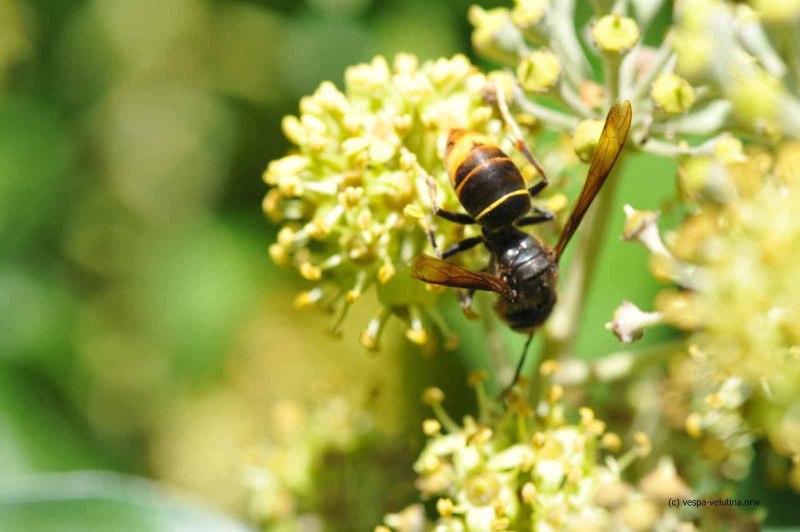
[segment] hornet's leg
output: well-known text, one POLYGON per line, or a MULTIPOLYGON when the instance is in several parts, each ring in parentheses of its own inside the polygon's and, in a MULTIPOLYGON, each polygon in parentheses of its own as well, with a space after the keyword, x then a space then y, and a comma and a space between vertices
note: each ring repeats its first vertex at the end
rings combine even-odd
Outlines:
POLYGON ((441 258, 444 259, 455 255, 459 253, 470 249, 483 242, 483 237, 479 236, 475 236, 457 242, 452 245, 443 252, 441 258))
MULTIPOLYGON (((483 242, 483 237, 478 236, 465 239, 452 245, 442 253, 440 258, 444 259, 470 249, 483 242)), ((478 314, 471 310, 472 300, 475 292, 474 288, 466 291, 460 290, 456 291, 459 303, 465 315, 470 319, 477 319, 478 314)))
MULTIPOLYGON (((465 225, 476 223, 474 219, 466 214, 449 211, 440 208, 436 199, 437 186, 434 178, 426 172, 425 177, 432 209, 434 215, 452 222, 465 225)), ((426 232, 431 243, 435 254, 439 258, 444 257, 439 250, 437 245, 433 228, 428 228, 426 232)), ((459 252, 461 250, 455 250, 451 254, 459 252)), ((476 244, 471 244, 467 249, 468 249, 476 244)), ((424 172, 420 166, 419 170, 424 172)), ((451 251, 449 248, 445 253, 451 251)))
POLYGON ((511 131, 515 139, 515 146, 538 172, 542 179, 533 185, 528 189, 531 196, 535 196, 545 188, 548 184, 547 177, 545 171, 533 154, 526 142, 517 123, 511 115, 503 92, 499 84, 495 83, 495 92, 499 111, 504 121, 511 131))
POLYGON ((526 357, 528 350, 533 338, 534 334, 535 333, 531 332, 528 337, 525 343, 522 354, 516 368, 514 376, 511 382, 503 391, 500 396, 502 398, 506 396, 509 392, 516 384, 520 376, 526 357))
POLYGON ((467 225, 476 223, 475 219, 466 214, 449 211, 440 208, 436 199, 437 185, 435 179, 431 175, 426 173, 426 180, 429 196, 431 202, 433 213, 437 216, 455 223, 467 225))
POLYGON ((537 224, 546 222, 555 219, 554 213, 536 207, 535 206, 533 210, 538 214, 526 216, 519 219, 515 224, 518 227, 537 224))
POLYGON ((481 316, 471 308, 476 289, 469 289, 467 290, 459 290, 456 292, 459 304, 464 314, 468 319, 473 320, 481 316))

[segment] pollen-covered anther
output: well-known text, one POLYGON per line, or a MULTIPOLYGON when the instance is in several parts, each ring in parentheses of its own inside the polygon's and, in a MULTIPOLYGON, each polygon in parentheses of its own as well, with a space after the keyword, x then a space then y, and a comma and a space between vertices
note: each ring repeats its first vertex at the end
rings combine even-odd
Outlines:
POLYGON ((390 310, 384 307, 379 314, 369 322, 368 326, 360 332, 359 339, 360 343, 367 349, 371 351, 376 351, 379 347, 379 339, 391 314, 390 310))
POLYGON ((702 434, 702 416, 697 412, 691 412, 687 417, 684 424, 685 429, 688 435, 695 439, 699 438, 702 434))
POLYGON ((493 430, 486 426, 478 426, 474 434, 469 438, 469 443, 480 445, 487 443, 492 439, 493 435, 493 430))
POLYGON ((612 452, 616 452, 620 450, 622 446, 622 441, 618 434, 611 432, 606 432, 602 437, 600 441, 601 446, 606 449, 612 452))
POLYGON ((441 432, 441 425, 439 421, 433 418, 429 418, 424 420, 422 426, 423 433, 427 436, 431 437, 435 436, 441 432))
POLYGON ((531 443, 534 448, 542 448, 546 442, 546 437, 544 433, 538 430, 531 438, 531 443))
POLYGON ((586 427, 588 431, 596 436, 601 436, 605 432, 606 428, 606 423, 601 420, 595 419, 586 427))
POLYGON ((438 513, 441 517, 448 518, 452 516, 454 511, 454 504, 452 500, 448 498, 441 498, 437 500, 436 507, 438 513))
POLYGON ((378 271, 378 279, 381 284, 385 284, 395 276, 396 270, 393 264, 388 262, 381 265, 378 271))
POLYGON ((460 338, 457 334, 453 333, 449 333, 445 335, 443 346, 446 351, 452 351, 458 348, 460 344, 460 338))
POLYGON ((403 209, 403 214, 408 217, 419 220, 425 217, 425 213, 421 207, 418 204, 412 203, 407 205, 403 209))
POLYGON ((265 196, 262 202, 262 209, 272 222, 279 222, 283 217, 282 213, 279 208, 280 202, 283 196, 278 188, 271 188, 265 196))
POLYGON ((361 298, 362 292, 360 289, 351 289, 346 292, 345 298, 348 303, 355 303, 361 298))
POLYGON ((325 220, 313 220, 307 224, 304 229, 308 236, 315 240, 323 240, 332 232, 332 225, 327 224, 325 220))
POLYGON ((428 387, 423 393, 422 399, 424 403, 432 406, 441 404, 445 398, 444 392, 440 388, 436 387, 428 387))
POLYGON ((281 181, 292 178, 299 178, 299 174, 308 167, 309 161, 307 157, 299 155, 290 155, 270 162, 262 177, 267 184, 276 185, 280 185, 281 181))
POLYGON ((484 382, 488 379, 488 373, 482 369, 474 370, 469 372, 467 379, 468 385, 473 388, 484 382))
POLYGON ((588 427, 595 419, 595 413, 591 408, 587 407, 581 407, 579 410, 579 415, 581 419, 581 423, 584 427, 588 427))
POLYGON ((322 297, 324 292, 321 288, 314 288, 314 289, 307 291, 302 292, 297 295, 294 301, 294 306, 299 309, 308 307, 314 304, 319 301, 322 297))
POLYGON ((664 244, 659 233, 657 222, 660 215, 657 211, 641 211, 636 209, 627 203, 623 208, 626 218, 622 238, 627 241, 635 241, 639 242, 647 248, 651 253, 672 256, 664 244))
POLYGON ((637 456, 641 457, 645 457, 651 453, 652 449, 652 444, 650 438, 643 432, 636 432, 633 437, 635 445, 634 450, 637 456))
POLYGON ((609 53, 620 53, 625 52, 633 47, 637 42, 641 36, 639 28, 635 20, 631 18, 618 15, 606 15, 597 20, 591 28, 591 34, 595 43, 601 51, 609 53))
POLYGON ((305 131, 299 119, 295 116, 291 115, 286 115, 281 122, 281 127, 284 134, 293 144, 298 145, 302 144, 305 140, 305 131))
POLYGON ((276 264, 280 266, 286 266, 289 262, 289 255, 287 249, 283 246, 278 243, 274 243, 269 246, 268 251, 270 257, 276 264))
POLYGON ((642 338, 645 328, 664 322, 664 316, 659 312, 645 312, 640 309, 630 301, 623 301, 623 303, 615 310, 612 321, 605 324, 605 328, 612 331, 622 343, 627 344, 631 343, 642 338))
POLYGON ((344 191, 340 192, 337 197, 339 203, 344 207, 349 209, 358 205, 364 196, 364 191, 363 187, 347 187, 344 191))
POLYGON ((421 317, 421 312, 419 308, 412 305, 409 309, 409 327, 406 331, 406 337, 413 343, 421 346, 427 344, 430 339, 427 330, 424 328, 421 317))
POLYGON ((705 403, 714 408, 720 408, 725 406, 725 402, 721 394, 716 392, 706 395, 705 399, 705 403))
POLYGON ((539 367, 539 371, 540 375, 545 376, 550 376, 554 374, 558 371, 560 366, 559 362, 553 359, 549 359, 542 362, 539 367))
POLYGON ((547 394, 547 400, 550 404, 554 404, 561 400, 564 394, 564 388, 561 386, 556 384, 549 387, 547 394))
POLYGON ((531 482, 526 482, 523 486, 521 490, 521 497, 523 501, 527 504, 535 504, 537 497, 537 491, 535 485, 531 482))
POLYGON ((283 175, 278 177, 277 182, 277 186, 281 193, 289 197, 298 197, 303 195, 304 189, 303 181, 296 175, 283 175))

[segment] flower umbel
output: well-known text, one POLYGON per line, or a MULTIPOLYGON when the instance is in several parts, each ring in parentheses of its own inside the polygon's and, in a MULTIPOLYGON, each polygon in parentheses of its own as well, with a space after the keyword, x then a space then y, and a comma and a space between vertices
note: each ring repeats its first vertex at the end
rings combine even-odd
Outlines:
MULTIPOLYGON (((721 464, 722 473, 736 479, 746 474, 753 455, 751 444, 762 431, 779 453, 792 457, 800 454, 795 435, 800 419, 794 406, 800 380, 800 320, 800 281, 797 266, 800 261, 800 223, 794 214, 800 209, 800 189, 797 185, 797 169, 789 162, 797 151, 793 142, 780 145, 774 154, 755 148, 730 163, 715 157, 699 168, 696 160, 685 162, 696 172, 714 173, 716 190, 726 189, 726 194, 700 189, 692 197, 698 208, 662 242, 652 218, 638 240, 649 248, 653 272, 662 280, 673 280, 684 289, 662 291, 655 300, 656 312, 639 314, 637 320, 623 320, 615 315, 615 323, 635 322, 647 326, 664 322, 688 332, 688 356, 676 362, 690 378, 679 379, 675 370, 669 384, 690 397, 692 412, 684 414, 687 433, 699 439, 707 457, 721 464)), ((646 214, 630 209, 629 218, 646 218, 646 214)))
POLYGON ((462 55, 419 64, 415 56, 401 53, 390 66, 380 55, 370 63, 352 67, 346 71, 344 92, 325 81, 315 94, 301 100, 299 117, 289 116, 282 121, 285 134, 297 146, 295 152, 270 164, 263 177, 272 186, 264 201, 264 210, 271 219, 283 225, 276 242, 269 250, 276 263, 294 266, 302 276, 318 285, 298 298, 297 305, 324 304, 338 309, 337 327, 349 307, 373 286, 384 309, 361 334, 361 342, 368 348, 377 349, 382 329, 392 313, 401 317, 407 323, 407 335, 410 341, 424 346, 433 340, 426 330, 435 323, 449 346, 455 340, 431 305, 437 298, 436 292, 409 278, 407 263, 428 246, 426 231, 431 223, 431 208, 425 180, 429 173, 439 182, 439 204, 454 209, 459 205, 448 184, 441 161, 444 141, 451 128, 466 128, 499 135, 499 122, 492 123, 492 109, 481 99, 486 80, 462 55))
POLYGON ((416 504, 399 514, 390 514, 376 530, 406 532, 421 530, 448 531, 531 530, 543 531, 570 530, 670 530, 690 524, 681 522, 677 512, 665 503, 669 498, 690 496, 691 490, 678 474, 671 459, 663 456, 657 467, 641 478, 637 487, 624 478, 631 462, 648 454, 652 448, 648 437, 642 433, 635 434, 628 451, 617 457, 621 444, 619 435, 606 431, 605 425, 590 408, 579 408, 576 422, 569 422, 557 386, 553 386, 535 409, 515 392, 509 399, 509 407, 502 416, 495 415, 501 406, 486 398, 479 379, 470 379, 477 392, 482 414, 478 419, 467 415, 461 424, 455 424, 440 405, 444 398, 440 391, 425 393, 429 400, 435 394, 434 411, 441 418, 437 428, 446 427, 446 431, 424 431, 429 440, 413 467, 419 477, 416 484, 423 500, 436 500, 434 522, 425 522, 416 504), (400 519, 403 515, 414 515, 412 520, 400 519))

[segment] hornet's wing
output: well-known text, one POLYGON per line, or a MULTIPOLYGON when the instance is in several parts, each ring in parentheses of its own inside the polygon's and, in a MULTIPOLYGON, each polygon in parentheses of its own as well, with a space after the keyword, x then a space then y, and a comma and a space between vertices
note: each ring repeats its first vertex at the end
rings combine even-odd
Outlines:
POLYGON ((412 264, 412 277, 428 283, 453 287, 490 291, 502 294, 510 293, 510 288, 504 281, 499 278, 483 272, 475 272, 446 261, 427 255, 419 255, 412 264))
POLYGON ((607 178, 624 146, 631 125, 632 113, 630 102, 626 101, 621 104, 616 102, 610 110, 593 156, 586 180, 582 191, 572 211, 555 247, 555 257, 557 262, 580 224, 585 214, 607 178))

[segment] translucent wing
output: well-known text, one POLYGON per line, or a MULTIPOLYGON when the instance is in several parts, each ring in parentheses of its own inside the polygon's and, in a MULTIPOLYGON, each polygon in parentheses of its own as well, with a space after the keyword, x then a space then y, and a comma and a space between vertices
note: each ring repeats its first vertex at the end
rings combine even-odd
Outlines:
POLYGON ((617 102, 611 107, 591 162, 587 178, 582 191, 572 211, 555 247, 555 256, 557 262, 581 221, 606 179, 614 165, 625 143, 631 123, 632 113, 630 102, 626 101, 621 104, 617 102))
POLYGON ((433 284, 471 289, 490 291, 502 294, 508 294, 511 290, 504 281, 487 273, 471 271, 449 262, 427 255, 419 255, 412 264, 412 277, 433 284))

